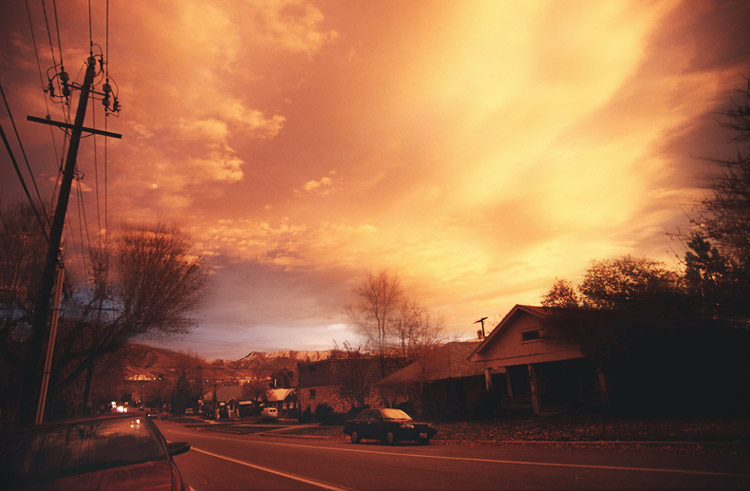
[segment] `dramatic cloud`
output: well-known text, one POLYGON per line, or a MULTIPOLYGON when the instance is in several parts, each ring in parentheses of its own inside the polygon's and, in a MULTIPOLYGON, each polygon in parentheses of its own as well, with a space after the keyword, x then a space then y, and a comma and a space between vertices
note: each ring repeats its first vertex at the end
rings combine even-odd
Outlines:
MULTIPOLYGON (((198 2, 186 1, 110 2, 108 45, 104 29, 104 6, 92 5, 93 50, 108 53, 108 68, 124 108, 119 118, 107 118, 108 130, 123 133, 123 141, 107 141, 107 197, 110 223, 172 218, 183 224, 213 260, 213 290, 195 334, 180 344, 211 356, 236 357, 254 349, 326 347, 351 335, 344 313, 352 283, 363 270, 388 268, 398 273, 408 291, 445 319, 450 330, 469 336, 477 316, 498 317, 516 303, 536 303, 557 276, 576 281, 592 260, 627 254, 645 255, 674 264, 674 247, 665 234, 685 222, 685 213, 701 194, 702 157, 724 151, 725 138, 711 115, 750 71, 750 39, 745 33, 750 12, 747 2, 627 1, 612 2, 556 1, 521 2, 483 1, 368 2, 287 0, 198 2)), ((63 118, 62 106, 46 104, 23 2, 3 2, 0 76, 18 123, 26 113, 63 118)), ((76 81, 89 50, 87 2, 58 2, 62 52, 67 70, 76 81)), ((24 122, 20 130, 47 197, 59 162, 47 128, 24 122)), ((88 138, 82 146, 79 161, 89 211, 104 197, 103 139, 88 138)), ((42 73, 52 66, 51 48, 59 60, 55 30, 48 36, 40 6, 29 2, 42 73)), ((3 192, 19 196, 16 176, 3 169, 3 192)), ((94 104, 87 124, 104 126, 100 105, 94 104)), ((62 147, 61 133, 56 130, 57 153, 62 147)))

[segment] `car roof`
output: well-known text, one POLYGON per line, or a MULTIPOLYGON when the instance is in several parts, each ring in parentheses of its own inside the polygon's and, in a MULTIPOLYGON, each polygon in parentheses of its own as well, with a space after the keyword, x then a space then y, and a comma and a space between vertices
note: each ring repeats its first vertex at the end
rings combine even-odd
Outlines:
POLYGON ((142 417, 148 420, 146 413, 138 411, 131 411, 133 412, 121 413, 116 413, 103 415, 83 416, 63 419, 50 421, 37 425, 21 429, 32 430, 57 427, 84 423, 122 419, 126 419, 136 417, 142 417))

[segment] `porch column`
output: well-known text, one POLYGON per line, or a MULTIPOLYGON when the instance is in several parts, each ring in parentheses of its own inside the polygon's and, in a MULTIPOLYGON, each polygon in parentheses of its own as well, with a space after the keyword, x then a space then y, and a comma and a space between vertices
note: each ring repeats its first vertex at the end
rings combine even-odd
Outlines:
POLYGON ((487 367, 484 371, 485 378, 486 390, 488 393, 491 392, 492 388, 492 380, 491 367, 487 367))
POLYGON ((513 397, 512 383, 511 382, 509 367, 506 367, 505 375, 507 388, 507 393, 508 397, 513 397))
POLYGON ((531 363, 526 366, 528 367, 529 379, 531 394, 531 400, 534 414, 540 414, 540 409, 538 391, 536 375, 534 367, 531 363))
POLYGON ((609 405, 610 403, 606 381, 605 375, 600 368, 597 368, 598 377, 601 393, 601 403, 605 405, 609 405))

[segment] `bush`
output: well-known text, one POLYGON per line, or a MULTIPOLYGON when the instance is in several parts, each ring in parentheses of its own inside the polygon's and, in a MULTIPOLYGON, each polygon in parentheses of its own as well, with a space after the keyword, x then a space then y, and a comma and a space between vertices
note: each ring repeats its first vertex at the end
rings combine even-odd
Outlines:
POLYGON ((333 424, 329 422, 332 420, 335 413, 332 407, 325 403, 321 403, 316 406, 315 411, 315 420, 320 423, 325 424, 333 424))

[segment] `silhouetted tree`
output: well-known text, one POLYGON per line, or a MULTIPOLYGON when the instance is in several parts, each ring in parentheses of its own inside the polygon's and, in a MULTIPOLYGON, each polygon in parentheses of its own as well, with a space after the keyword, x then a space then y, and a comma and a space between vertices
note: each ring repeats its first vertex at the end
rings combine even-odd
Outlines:
MULTIPOLYGON (((130 339, 138 335, 171 336, 186 333, 194 323, 190 315, 203 298, 207 284, 207 273, 203 256, 193 251, 193 243, 177 226, 164 223, 153 225, 126 228, 109 243, 92 251, 92 268, 86 282, 75 282, 70 271, 67 277, 49 389, 48 401, 78 380, 102 356, 116 351, 130 339)), ((41 374, 42 353, 27 353, 27 348, 37 284, 45 249, 43 236, 37 222, 28 219, 29 212, 19 205, 15 207, 0 206, 0 226, 4 232, 0 241, 0 287, 3 318, 0 327, 0 353, 3 362, 0 366, 10 374, 30 355, 39 361, 36 365, 41 374)), ((19 401, 19 391, 26 391, 25 400, 35 400, 39 387, 8 387, 6 403, 19 401)), ((26 407, 21 416, 33 419, 33 411, 26 407)))
POLYGON ((746 355, 750 342, 747 332, 730 329, 702 315, 702 302, 686 288, 684 278, 654 260, 625 256, 617 259, 593 262, 578 290, 582 300, 581 308, 553 308, 545 324, 551 334, 575 342, 596 365, 603 369, 613 387, 614 403, 620 408, 645 412, 679 411, 688 412, 739 409, 747 403, 748 364, 746 355), (718 407, 707 397, 708 393, 720 393, 730 405, 718 407))
POLYGON ((750 235, 750 79, 746 79, 746 88, 738 89, 730 100, 728 108, 720 113, 723 117, 721 124, 733 132, 731 156, 709 159, 716 167, 716 174, 709 181, 708 196, 700 202, 700 206, 692 220, 696 226, 686 240, 689 249, 685 258, 691 287, 700 289, 704 299, 714 301, 713 314, 738 327, 750 328, 750 235))
POLYGON ((580 301, 572 283, 566 279, 556 279, 549 292, 542 297, 541 302, 542 306, 547 307, 576 308, 580 306, 580 301))
POLYGON ((396 314, 392 323, 391 336, 399 348, 401 357, 407 362, 423 360, 440 345, 444 339, 445 324, 442 318, 434 319, 423 305, 414 300, 403 298, 398 307, 396 314))
POLYGON ((383 270, 376 272, 366 272, 354 289, 356 299, 354 303, 347 308, 350 321, 355 325, 357 329, 374 347, 381 361, 383 372, 389 336, 391 332, 391 325, 403 293, 398 276, 383 270))

